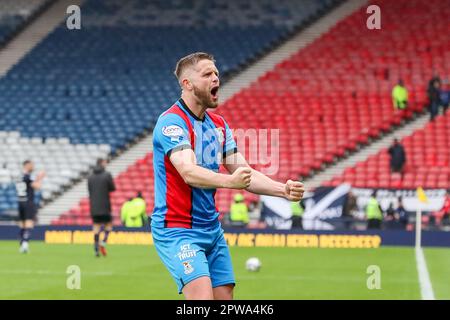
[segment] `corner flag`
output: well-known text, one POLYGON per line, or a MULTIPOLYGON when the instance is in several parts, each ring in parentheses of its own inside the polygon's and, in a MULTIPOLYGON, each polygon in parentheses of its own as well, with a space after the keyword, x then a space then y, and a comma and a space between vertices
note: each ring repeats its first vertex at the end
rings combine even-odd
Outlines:
POLYGON ((417 196, 419 201, 423 203, 428 203, 428 199, 422 187, 418 187, 416 191, 417 196))

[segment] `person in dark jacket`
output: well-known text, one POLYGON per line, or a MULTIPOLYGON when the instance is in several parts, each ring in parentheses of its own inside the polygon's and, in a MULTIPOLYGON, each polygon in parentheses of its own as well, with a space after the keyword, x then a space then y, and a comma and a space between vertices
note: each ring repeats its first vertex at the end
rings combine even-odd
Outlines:
POLYGON ((90 205, 90 213, 93 221, 94 243, 95 253, 97 257, 100 256, 99 250, 103 256, 106 256, 106 244, 109 234, 112 230, 112 218, 111 211, 110 192, 116 191, 113 179, 110 173, 105 170, 107 162, 103 159, 98 159, 97 164, 92 173, 88 179, 88 186, 90 205), (104 237, 102 242, 99 241, 102 226, 104 230, 104 237))
POLYGON ((352 226, 353 221, 355 214, 358 210, 357 203, 357 199, 355 195, 350 191, 345 199, 343 207, 342 216, 344 220, 344 225, 346 229, 350 229, 352 226))
POLYGON ((404 230, 405 228, 406 230, 409 220, 409 215, 405 208, 404 208, 402 199, 400 196, 398 199, 398 206, 396 210, 396 218, 402 226, 404 230))
POLYGON ((395 172, 402 173, 404 165, 406 161, 406 154, 404 148, 399 142, 396 138, 394 141, 393 145, 389 148, 388 153, 389 153, 391 158, 390 161, 390 167, 392 172, 395 172))
POLYGON ((439 107, 441 103, 440 98, 441 81, 439 77, 437 76, 432 78, 429 82, 428 88, 427 90, 429 101, 430 119, 433 120, 438 115, 439 111, 439 107))

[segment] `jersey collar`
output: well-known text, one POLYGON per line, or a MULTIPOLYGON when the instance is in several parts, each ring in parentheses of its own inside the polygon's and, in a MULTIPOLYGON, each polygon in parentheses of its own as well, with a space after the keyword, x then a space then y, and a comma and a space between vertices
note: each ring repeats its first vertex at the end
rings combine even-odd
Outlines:
POLYGON ((189 108, 185 102, 181 97, 178 101, 179 103, 185 111, 187 111, 195 120, 199 121, 204 122, 206 118, 206 111, 203 119, 195 115, 189 108))

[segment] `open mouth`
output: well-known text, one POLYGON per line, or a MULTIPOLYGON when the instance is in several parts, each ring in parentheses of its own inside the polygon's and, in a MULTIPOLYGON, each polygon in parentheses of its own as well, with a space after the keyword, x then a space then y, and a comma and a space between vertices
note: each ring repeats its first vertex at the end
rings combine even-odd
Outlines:
POLYGON ((213 87, 211 90, 211 94, 213 98, 217 99, 218 96, 219 86, 215 86, 217 87, 213 87))

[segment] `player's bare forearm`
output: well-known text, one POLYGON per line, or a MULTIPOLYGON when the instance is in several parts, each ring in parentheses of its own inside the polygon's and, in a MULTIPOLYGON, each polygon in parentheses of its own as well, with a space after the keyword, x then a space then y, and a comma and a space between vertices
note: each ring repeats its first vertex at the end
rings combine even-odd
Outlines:
POLYGON ((252 179, 250 185, 246 190, 252 193, 263 195, 273 196, 280 197, 286 197, 285 190, 285 184, 276 181, 272 179, 260 172, 256 170, 252 169, 252 179))
POLYGON ((275 181, 262 173, 256 170, 251 168, 241 153, 237 152, 225 158, 225 167, 230 173, 234 173, 238 168, 246 167, 244 168, 250 168, 252 177, 251 182, 249 186, 246 190, 253 193, 261 195, 267 195, 281 197, 285 197, 285 184, 275 181))
MULTIPOLYGON (((256 170, 251 169, 251 184, 245 189, 248 191, 256 194, 274 196, 286 198, 287 200, 294 201, 298 201, 302 199, 304 191, 304 189, 302 182, 289 180, 285 183, 281 183, 276 181, 256 170)), ((239 169, 246 168, 250 168, 243 155, 238 152, 225 158, 225 166, 230 173, 232 173, 239 169)))
POLYGON ((298 181, 289 180, 285 183, 281 183, 276 181, 272 179, 260 172, 256 170, 252 169, 252 178, 250 186, 246 190, 253 193, 263 195, 273 196, 280 197, 284 198, 290 201, 300 201, 303 197, 304 191, 305 191, 302 183, 298 181))
POLYGON ((31 185, 33 189, 38 190, 40 190, 42 187, 42 183, 45 176, 46 175, 45 172, 40 172, 35 181, 31 185))
POLYGON ((200 188, 229 188, 230 186, 229 180, 231 176, 225 174, 217 173, 208 169, 206 169, 197 165, 194 165, 189 168, 186 168, 183 172, 183 174, 180 174, 186 183, 193 187, 200 188))
POLYGON ((42 186, 42 180, 44 179, 40 178, 42 179, 38 179, 31 184, 33 185, 31 185, 34 190, 40 190, 42 186))
POLYGON ((197 165, 194 152, 190 149, 184 149, 171 154, 170 159, 172 163, 186 184, 198 188, 205 188, 212 189, 217 188, 244 189, 250 185, 250 169, 244 169, 238 170, 231 175, 218 173, 197 165))

